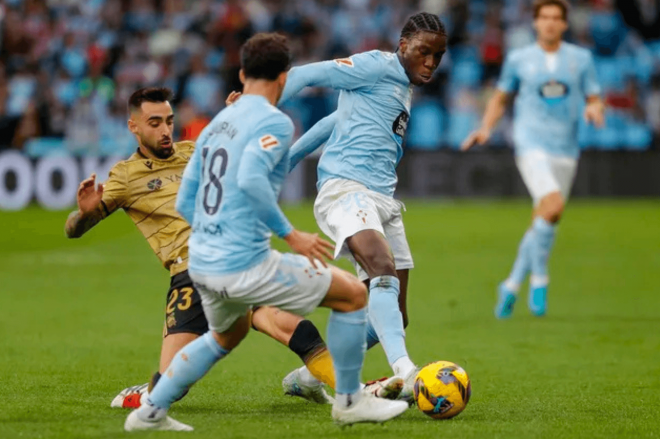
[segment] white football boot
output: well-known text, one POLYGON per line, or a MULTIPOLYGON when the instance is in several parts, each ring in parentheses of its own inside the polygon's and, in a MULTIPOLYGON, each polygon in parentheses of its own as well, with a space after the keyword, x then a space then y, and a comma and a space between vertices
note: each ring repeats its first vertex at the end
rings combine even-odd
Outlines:
POLYGON ((132 408, 134 409, 139 408, 148 396, 148 385, 150 384, 146 383, 142 385, 129 387, 123 390, 112 400, 111 405, 112 408, 132 408))
POLYGON ((404 381, 401 377, 393 376, 391 377, 385 377, 378 380, 370 381, 366 383, 363 392, 371 394, 379 398, 394 400, 398 398, 404 386, 404 381))
POLYGON ((415 368, 403 379, 404 383, 403 388, 398 397, 398 399, 402 401, 406 401, 409 405, 413 405, 415 401, 414 398, 414 386, 416 377, 419 372, 420 368, 415 368))
POLYGON ((333 404, 332 413, 332 417, 335 423, 340 426, 348 426, 357 423, 382 423, 400 415, 407 410, 409 406, 407 402, 403 401, 394 401, 375 397, 373 394, 366 393, 362 390, 360 400, 348 407, 341 407, 337 401, 333 404))
POLYGON ((326 392, 323 383, 319 381, 313 384, 304 382, 300 376, 300 369, 296 369, 290 373, 282 380, 282 385, 285 395, 296 396, 303 398, 311 402, 322 404, 332 404, 333 400, 326 392))
POLYGON ((168 416, 166 411, 154 408, 153 417, 150 416, 150 421, 143 421, 138 415, 137 410, 132 411, 128 416, 125 422, 124 429, 128 431, 152 430, 157 431, 193 431, 193 427, 179 422, 168 416))

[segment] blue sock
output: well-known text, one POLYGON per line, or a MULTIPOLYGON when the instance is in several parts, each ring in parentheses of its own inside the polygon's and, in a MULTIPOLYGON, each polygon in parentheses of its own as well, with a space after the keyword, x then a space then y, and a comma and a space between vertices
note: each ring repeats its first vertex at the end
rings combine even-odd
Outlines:
POLYGON ((533 222, 534 237, 531 255, 531 268, 532 274, 531 281, 532 287, 541 287, 548 285, 548 273, 547 264, 550 252, 554 241, 556 225, 547 222, 543 217, 536 217, 533 222))
POLYGON ((370 318, 368 318, 367 325, 367 334, 366 338, 367 344, 367 350, 372 348, 374 346, 379 343, 379 339, 375 329, 372 323, 370 318))
POLYGON ((534 232, 532 228, 529 228, 520 242, 516 259, 511 272, 508 278, 505 282, 505 286, 511 291, 518 292, 520 285, 524 280, 531 268, 531 255, 534 242, 534 232))
POLYGON ((369 312, 369 318, 384 349, 389 363, 391 365, 400 358, 408 356, 405 344, 405 335, 402 316, 399 307, 398 298, 400 285, 398 277, 386 275, 373 278, 370 283, 369 312))
POLYGON ((159 408, 168 409, 179 396, 208 372, 216 362, 231 352, 218 344, 210 331, 184 347, 176 354, 171 363, 149 395, 149 400, 152 405, 159 408))
POLYGON ((327 328, 327 345, 332 357, 335 371, 336 383, 336 394, 355 394, 360 388, 360 378, 365 352, 366 322, 366 308, 352 312, 344 313, 332 311, 329 318, 327 328))

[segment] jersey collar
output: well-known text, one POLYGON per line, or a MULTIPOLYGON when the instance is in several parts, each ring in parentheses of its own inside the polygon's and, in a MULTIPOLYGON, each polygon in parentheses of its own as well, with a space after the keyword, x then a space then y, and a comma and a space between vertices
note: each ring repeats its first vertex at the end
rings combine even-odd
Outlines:
POLYGON ((540 50, 543 54, 547 54, 552 53, 559 55, 563 52, 565 46, 565 42, 562 40, 560 43, 559 48, 554 52, 550 52, 546 51, 536 40, 535 44, 538 50, 540 50))

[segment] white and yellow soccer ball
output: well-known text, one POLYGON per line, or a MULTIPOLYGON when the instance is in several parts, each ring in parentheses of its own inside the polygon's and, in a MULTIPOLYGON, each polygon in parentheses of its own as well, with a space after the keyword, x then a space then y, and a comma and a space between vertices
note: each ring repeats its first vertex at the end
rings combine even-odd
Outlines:
POLYGON ((471 385, 470 380, 465 370, 452 362, 444 361, 437 361, 424 366, 416 376, 414 387, 414 397, 418 408, 425 414, 435 419, 446 419, 454 417, 464 410, 471 396, 471 385))

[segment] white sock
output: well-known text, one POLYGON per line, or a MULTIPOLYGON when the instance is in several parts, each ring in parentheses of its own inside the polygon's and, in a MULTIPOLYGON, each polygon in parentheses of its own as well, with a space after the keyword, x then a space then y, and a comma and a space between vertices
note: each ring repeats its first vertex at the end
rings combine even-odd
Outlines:
POLYGON ((509 278, 504 282, 504 286, 509 290, 515 293, 518 293, 521 284, 514 281, 509 278))
POLYGON ((335 399, 337 403, 340 407, 344 408, 348 408, 356 404, 361 398, 361 392, 359 391, 352 394, 335 394, 335 399))
POLYGON ((531 275, 530 278, 530 284, 533 288, 540 287, 544 287, 548 285, 549 281, 549 277, 546 275, 531 275))
POLYGON ((409 357, 405 356, 398 359, 392 364, 392 368, 395 375, 404 379, 417 368, 415 366, 412 362, 409 357))
POLYGON ((298 369, 298 376, 300 380, 301 384, 312 387, 320 385, 321 381, 314 377, 309 371, 306 366, 303 366, 298 369))

